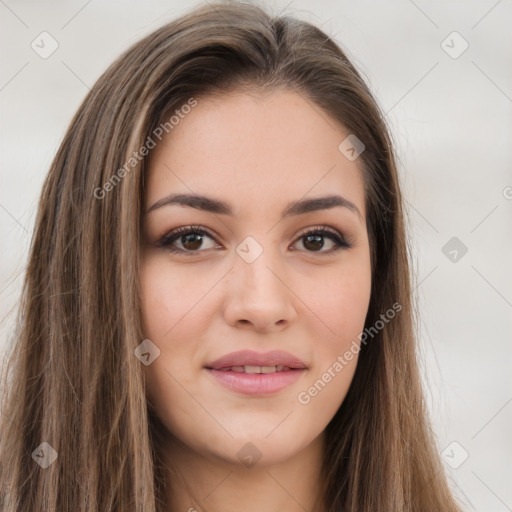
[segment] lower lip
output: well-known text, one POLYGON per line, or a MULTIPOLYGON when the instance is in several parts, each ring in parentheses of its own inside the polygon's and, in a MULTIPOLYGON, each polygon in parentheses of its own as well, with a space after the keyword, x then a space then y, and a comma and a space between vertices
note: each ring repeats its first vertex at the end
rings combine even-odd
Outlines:
POLYGON ((206 369, 220 384, 233 391, 244 394, 251 395, 267 395, 278 392, 298 380, 304 373, 306 369, 299 369, 270 373, 249 374, 243 372, 223 371, 212 369, 206 369))

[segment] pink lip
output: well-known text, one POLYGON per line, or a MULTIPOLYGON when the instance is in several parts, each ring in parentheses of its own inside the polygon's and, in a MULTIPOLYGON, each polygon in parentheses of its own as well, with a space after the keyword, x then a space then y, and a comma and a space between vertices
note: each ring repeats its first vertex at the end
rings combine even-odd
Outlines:
POLYGON ((205 368, 220 384, 233 391, 250 395, 266 395, 278 392, 296 381, 307 369, 306 365, 299 359, 284 351, 272 351, 263 354, 246 350, 229 354, 209 364, 205 368), (290 369, 271 373, 251 374, 227 370, 226 367, 245 366, 275 366, 282 365, 290 369))
POLYGON ((266 374, 251 374, 211 369, 206 369, 220 384, 233 391, 244 394, 253 395, 266 395, 278 392, 296 381, 306 370, 304 369, 296 369, 266 374))
POLYGON ((260 353, 248 350, 234 352, 226 355, 206 365, 205 368, 218 370, 234 366, 243 366, 247 365, 254 366, 274 366, 281 365, 295 369, 307 369, 306 365, 299 359, 284 351, 271 351, 264 353, 260 353))

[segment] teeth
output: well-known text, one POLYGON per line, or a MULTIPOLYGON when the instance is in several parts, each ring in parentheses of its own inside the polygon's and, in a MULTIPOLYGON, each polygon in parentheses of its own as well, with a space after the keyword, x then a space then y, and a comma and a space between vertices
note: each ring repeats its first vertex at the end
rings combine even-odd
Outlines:
POLYGON ((235 366, 223 368, 222 367, 221 371, 231 371, 241 373, 255 374, 262 373, 272 373, 286 371, 290 371, 291 369, 283 365, 271 366, 258 366, 247 365, 243 366, 235 366))
POLYGON ((253 374, 258 373, 268 373, 275 372, 275 366, 273 367, 265 367, 255 366, 245 365, 244 368, 245 373, 253 374))

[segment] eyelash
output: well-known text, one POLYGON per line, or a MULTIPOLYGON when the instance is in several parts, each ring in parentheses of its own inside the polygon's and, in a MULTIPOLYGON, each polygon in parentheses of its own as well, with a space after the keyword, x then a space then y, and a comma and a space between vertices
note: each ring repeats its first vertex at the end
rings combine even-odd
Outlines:
MULTIPOLYGON (((198 226, 185 226, 176 229, 163 236, 156 244, 158 248, 164 248, 173 253, 183 254, 187 256, 193 256, 199 254, 202 250, 185 250, 177 248, 172 245, 179 237, 189 234, 197 234, 209 237, 216 241, 214 236, 202 227, 198 226)), ((352 243, 342 236, 330 230, 328 230, 323 226, 315 226, 302 234, 296 241, 314 235, 318 235, 326 237, 332 240, 336 246, 331 249, 326 251, 305 251, 310 253, 327 254, 331 254, 342 249, 351 249, 352 243)))

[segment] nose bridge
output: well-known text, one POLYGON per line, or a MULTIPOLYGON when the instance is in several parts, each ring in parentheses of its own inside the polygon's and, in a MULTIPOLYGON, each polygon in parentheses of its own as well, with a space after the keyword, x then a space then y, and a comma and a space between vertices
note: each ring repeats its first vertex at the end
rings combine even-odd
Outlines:
POLYGON ((254 238, 250 236, 240 243, 236 250, 237 254, 237 259, 235 267, 235 271, 239 276, 249 290, 258 294, 275 293, 281 294, 283 285, 276 275, 282 267, 278 248, 273 246, 269 235, 266 239, 265 245, 254 238))

